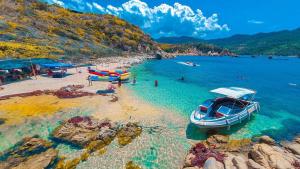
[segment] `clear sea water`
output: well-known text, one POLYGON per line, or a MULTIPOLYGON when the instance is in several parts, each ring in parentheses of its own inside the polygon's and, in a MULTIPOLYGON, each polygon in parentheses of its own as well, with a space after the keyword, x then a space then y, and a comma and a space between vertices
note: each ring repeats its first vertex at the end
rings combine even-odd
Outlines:
MULTIPOLYGON (((137 77, 137 84, 134 86, 127 86, 134 91, 140 97, 158 106, 170 109, 170 111, 174 110, 174 113, 179 113, 184 118, 189 119, 190 114, 199 104, 205 100, 216 96, 208 92, 212 89, 220 87, 228 87, 232 86, 249 88, 257 91, 256 100, 260 102, 261 107, 261 111, 257 113, 248 121, 232 128, 229 131, 224 129, 219 132, 231 135, 232 138, 248 138, 265 134, 269 135, 278 140, 291 139, 300 132, 300 58, 274 57, 268 60, 268 57, 258 56, 254 58, 247 56, 240 56, 236 58, 230 57, 206 57, 180 56, 172 59, 149 61, 143 64, 133 67, 131 71, 133 75, 137 77), (191 61, 200 65, 199 67, 191 67, 177 63, 181 61, 191 61), (154 80, 158 80, 158 87, 154 88, 154 80), (184 81, 178 80, 184 75, 184 81)), ((205 132, 199 130, 192 125, 187 124, 186 134, 189 139, 198 139, 205 138, 205 132)))

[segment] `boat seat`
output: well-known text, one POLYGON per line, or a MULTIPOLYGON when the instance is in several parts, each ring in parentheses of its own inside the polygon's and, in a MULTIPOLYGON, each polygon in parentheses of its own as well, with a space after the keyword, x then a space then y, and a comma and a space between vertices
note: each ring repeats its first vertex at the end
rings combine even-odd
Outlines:
POLYGON ((224 115, 229 115, 232 110, 231 108, 224 106, 223 106, 219 107, 219 108, 216 112, 220 113, 224 115))

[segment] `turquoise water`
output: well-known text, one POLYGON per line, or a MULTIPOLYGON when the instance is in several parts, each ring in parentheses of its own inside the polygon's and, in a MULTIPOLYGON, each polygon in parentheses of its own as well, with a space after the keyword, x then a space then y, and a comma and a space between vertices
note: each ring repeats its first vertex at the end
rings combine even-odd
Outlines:
MULTIPOLYGON (((188 119, 191 112, 203 101, 214 96, 209 90, 220 87, 226 87, 235 86, 249 88, 253 89, 257 91, 256 100, 260 102, 261 106, 261 111, 256 114, 250 121, 234 127, 230 131, 222 130, 218 132, 230 134, 234 138, 248 138, 259 135, 267 134, 278 140, 289 139, 299 133, 300 129, 300 58, 294 58, 275 57, 273 60, 266 57, 258 57, 254 58, 245 56, 241 56, 236 58, 228 57, 195 57, 183 56, 172 59, 150 61, 132 68, 132 74, 137 77, 137 84, 134 86, 127 86, 134 91, 140 97, 156 105, 169 109, 175 113, 179 112, 182 117, 188 119), (181 61, 191 61, 201 65, 198 67, 191 67, 176 63, 181 61), (158 87, 154 88, 154 80, 158 80, 158 87), (177 80, 184 75, 185 81, 177 80)), ((186 136, 190 139, 200 139, 205 137, 205 132, 197 129, 193 126, 187 124, 186 136)))

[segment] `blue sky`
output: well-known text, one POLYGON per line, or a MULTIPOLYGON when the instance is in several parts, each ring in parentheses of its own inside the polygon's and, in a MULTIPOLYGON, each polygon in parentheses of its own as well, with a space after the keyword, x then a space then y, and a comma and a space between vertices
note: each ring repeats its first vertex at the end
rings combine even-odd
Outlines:
POLYGON ((190 36, 207 39, 227 37, 236 34, 252 34, 260 32, 269 32, 287 29, 294 29, 300 27, 300 0, 167 0, 80 0, 43 0, 52 3, 56 3, 66 8, 71 8, 80 11, 98 13, 109 13, 120 17, 142 28, 147 33, 156 38, 163 36, 190 36))

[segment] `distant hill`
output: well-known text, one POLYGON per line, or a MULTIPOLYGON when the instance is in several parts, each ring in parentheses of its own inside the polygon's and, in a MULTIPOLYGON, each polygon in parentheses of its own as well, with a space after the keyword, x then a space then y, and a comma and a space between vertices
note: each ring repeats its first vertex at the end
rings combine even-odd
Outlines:
POLYGON ((0 0, 0 58, 7 57, 24 58, 28 57, 39 58, 44 57, 91 58, 95 58, 105 56, 117 55, 126 52, 134 52, 153 53, 159 49, 156 43, 139 28, 123 20, 111 15, 107 15, 87 14, 69 10, 55 5, 49 5, 36 0, 0 0))
POLYGON ((233 52, 237 54, 252 55, 272 55, 295 56, 300 56, 300 28, 294 30, 288 31, 288 30, 276 32, 266 33, 260 33, 253 35, 237 35, 227 38, 221 39, 211 40, 205 41, 208 43, 214 44, 218 46, 226 48, 233 52))
POLYGON ((155 39, 156 41, 160 43, 173 44, 180 44, 195 43, 203 42, 203 40, 197 38, 185 36, 180 36, 182 37, 161 37, 157 39, 155 39))
POLYGON ((218 46, 204 43, 187 43, 185 44, 159 44, 160 48, 166 52, 166 53, 174 56, 179 55, 185 55, 204 56, 202 55, 209 56, 218 56, 231 55, 235 55, 235 54, 226 49, 219 47, 218 46))

